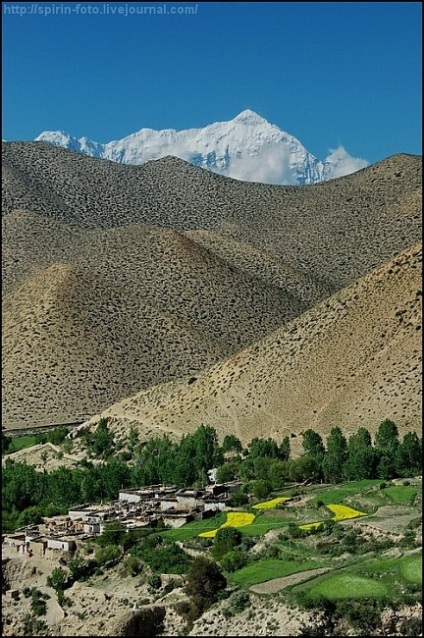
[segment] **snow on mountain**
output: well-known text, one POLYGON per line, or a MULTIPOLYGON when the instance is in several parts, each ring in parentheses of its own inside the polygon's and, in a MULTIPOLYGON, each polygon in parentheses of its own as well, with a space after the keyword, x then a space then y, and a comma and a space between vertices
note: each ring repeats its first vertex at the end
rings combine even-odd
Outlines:
POLYGON ((159 131, 143 129, 122 139, 102 144, 83 137, 78 139, 62 131, 48 131, 40 134, 35 141, 43 141, 91 156, 128 164, 138 164, 172 155, 188 161, 195 165, 239 180, 278 184, 310 184, 352 173, 368 165, 368 161, 350 156, 343 147, 331 151, 330 155, 323 161, 316 158, 295 138, 250 110, 245 110, 232 120, 212 124, 204 128, 183 130, 166 129, 159 131))

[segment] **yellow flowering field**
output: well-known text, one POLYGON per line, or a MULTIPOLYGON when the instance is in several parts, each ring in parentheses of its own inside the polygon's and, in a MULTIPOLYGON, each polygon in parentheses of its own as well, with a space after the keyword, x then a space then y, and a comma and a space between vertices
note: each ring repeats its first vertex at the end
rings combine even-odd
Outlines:
MULTIPOLYGON (((356 518, 367 514, 346 506, 337 504, 330 504, 326 506, 334 515, 331 520, 336 522, 349 519, 356 518)), ((322 525, 322 521, 318 522, 314 522, 306 524, 300 525, 299 528, 305 530, 316 529, 322 525)))
POLYGON ((313 529, 315 529, 321 526, 322 524, 322 522, 311 522, 313 523, 304 524, 299 526, 300 529, 308 530, 313 529))
POLYGON ((343 505, 335 505, 329 504, 331 505, 327 505, 327 508, 334 513, 333 520, 337 522, 343 520, 350 519, 366 515, 365 513, 343 505))
POLYGON ((271 500, 270 500, 251 506, 255 509, 262 509, 260 510, 272 509, 276 507, 279 503, 289 500, 289 497, 278 497, 271 500))
POLYGON ((228 527, 235 527, 237 528, 249 525, 254 521, 255 515, 251 513, 243 512, 228 512, 227 515, 227 521, 217 529, 204 532, 199 534, 200 537, 210 538, 214 538, 218 530, 218 529, 228 527))

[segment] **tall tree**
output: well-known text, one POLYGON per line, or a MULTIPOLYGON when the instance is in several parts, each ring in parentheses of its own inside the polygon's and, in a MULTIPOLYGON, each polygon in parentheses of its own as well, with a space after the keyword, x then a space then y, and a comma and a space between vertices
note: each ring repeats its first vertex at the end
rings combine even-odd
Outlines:
POLYGON ((369 432, 366 428, 362 427, 348 439, 348 455, 343 468, 344 477, 349 480, 360 480, 374 477, 376 469, 376 461, 377 457, 372 445, 372 439, 369 432))
POLYGON ((288 461, 290 457, 290 440, 288 436, 285 436, 282 440, 279 447, 279 458, 283 461, 288 461))
POLYGON ((375 449, 378 457, 377 470, 377 474, 379 478, 388 479, 393 478, 397 475, 396 466, 396 457, 399 445, 398 432, 397 427, 393 421, 387 419, 381 423, 377 431, 375 439, 375 449))
POLYGON ((402 442, 398 447, 396 454, 396 466, 398 473, 402 476, 413 476, 422 473, 422 441, 415 432, 409 432, 404 435, 402 442))
POLYGON ((341 481, 343 476, 343 467, 347 459, 348 453, 347 441, 340 427, 334 427, 331 431, 327 439, 327 450, 323 462, 323 472, 325 480, 332 483, 336 483, 341 481))
POLYGON ((325 449, 322 438, 319 433, 315 432, 313 429, 309 429, 304 432, 302 444, 303 448, 305 454, 313 458, 319 462, 317 463, 322 463, 323 458, 325 453, 325 449))

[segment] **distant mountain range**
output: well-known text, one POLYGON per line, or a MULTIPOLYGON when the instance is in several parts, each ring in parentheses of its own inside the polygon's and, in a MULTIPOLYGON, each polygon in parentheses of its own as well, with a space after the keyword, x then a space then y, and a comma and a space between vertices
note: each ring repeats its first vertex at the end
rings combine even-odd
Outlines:
POLYGON ((353 157, 341 146, 332 151, 326 159, 320 160, 313 155, 294 137, 250 110, 245 110, 232 120, 225 122, 217 122, 203 128, 182 130, 167 129, 159 131, 145 128, 122 139, 102 144, 84 137, 78 139, 62 131, 46 131, 37 136, 36 141, 43 141, 94 157, 106 159, 120 163, 137 165, 170 155, 178 157, 200 167, 240 180, 276 184, 312 184, 346 175, 368 166, 367 160, 353 157))

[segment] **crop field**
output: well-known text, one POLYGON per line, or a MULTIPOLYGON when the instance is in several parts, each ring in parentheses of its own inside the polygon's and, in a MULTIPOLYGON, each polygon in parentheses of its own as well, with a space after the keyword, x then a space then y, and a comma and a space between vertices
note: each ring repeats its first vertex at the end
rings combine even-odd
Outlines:
POLYGON ((186 541, 205 532, 216 531, 226 520, 226 515, 222 513, 215 517, 198 521, 189 522, 182 527, 177 529, 172 529, 162 532, 163 536, 172 540, 179 541, 186 541))
POLYGON ((369 479, 369 480, 356 481, 347 483, 343 483, 335 487, 333 487, 319 491, 319 495, 313 500, 319 500, 326 504, 338 504, 350 497, 356 497, 362 494, 361 493, 365 494, 370 491, 382 482, 379 480, 373 480, 369 479))
POLYGON ((332 519, 336 522, 349 519, 355 518, 366 515, 366 513, 359 511, 344 505, 337 504, 328 504, 327 507, 334 515, 332 519))
POLYGON ((291 575, 300 572, 321 567, 324 565, 310 560, 304 561, 269 559, 255 561, 255 562, 235 572, 229 576, 230 580, 234 583, 248 588, 252 585, 268 581, 273 579, 291 575))
POLYGON ((253 505, 253 509, 266 510, 270 509, 274 509, 279 504, 288 500, 290 500, 289 497, 276 497, 276 498, 260 503, 253 505))
POLYGON ((295 514, 290 512, 287 508, 287 510, 265 510, 256 516, 255 520, 251 524, 240 529, 242 534, 250 536, 259 536, 265 534, 271 530, 287 527, 288 524, 295 522, 295 514))
POLYGON ((34 435, 31 436, 14 437, 11 442, 8 449, 8 453, 13 453, 22 449, 31 447, 40 443, 42 439, 42 435, 34 435))
POLYGON ((413 557, 409 557, 400 563, 400 571, 403 577, 409 582, 420 585, 422 582, 422 556, 415 556, 413 557))
POLYGON ((231 527, 239 528, 251 525, 255 518, 254 514, 246 512, 227 512, 227 521, 219 526, 221 527, 211 530, 202 532, 198 534, 200 537, 209 538, 214 538, 219 528, 231 527))
MULTIPOLYGON (((366 515, 366 513, 359 511, 344 505, 336 504, 327 504, 327 509, 331 511, 334 514, 331 520, 337 522, 350 519, 355 518, 366 515)), ((299 528, 305 530, 309 530, 318 528, 322 525, 323 521, 318 521, 300 525, 299 528)))
POLYGON ((311 586, 307 587, 309 597, 312 598, 324 597, 331 600, 344 599, 363 599, 367 598, 378 599, 388 598, 389 588, 382 582, 360 576, 355 574, 343 573, 336 574, 320 578, 310 582, 315 583, 311 586))
POLYGON ((391 486, 383 490, 383 493, 389 497, 395 504, 411 504, 416 496, 418 491, 416 487, 410 486, 391 486))

